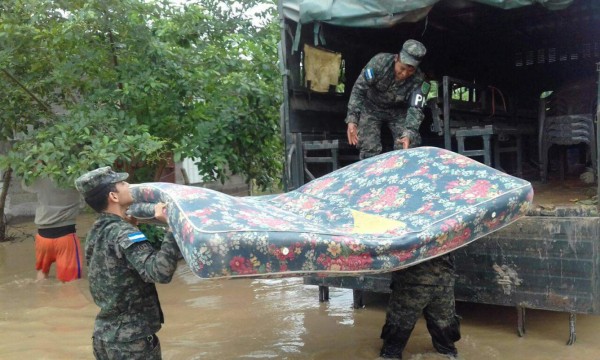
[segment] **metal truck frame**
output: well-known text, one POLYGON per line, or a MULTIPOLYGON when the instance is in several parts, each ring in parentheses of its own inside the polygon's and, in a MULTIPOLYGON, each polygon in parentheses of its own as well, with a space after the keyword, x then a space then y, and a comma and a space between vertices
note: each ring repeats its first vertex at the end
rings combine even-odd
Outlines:
MULTIPOLYGON (((403 2, 411 9, 387 14, 387 20, 336 13, 339 2, 322 2, 319 9, 303 10, 298 1, 279 0, 281 28, 281 66, 284 100, 281 110, 281 122, 286 151, 285 188, 291 190, 314 178, 358 160, 358 151, 347 143, 345 118, 347 102, 355 79, 371 57, 380 52, 397 52, 405 39, 414 38, 424 42, 429 52, 420 67, 437 86, 437 95, 428 101, 425 120, 421 127, 422 144, 447 148, 481 160, 489 165, 531 181, 535 189, 534 206, 526 218, 455 252, 459 277, 455 288, 456 300, 517 307, 518 311, 518 335, 525 334, 525 308, 569 312, 569 345, 575 342, 575 314, 600 314, 600 218, 598 214, 598 133, 595 125, 599 116, 600 32, 600 2, 593 0, 546 0, 539 4, 509 9, 488 5, 490 1, 448 1, 426 0, 403 2), (307 77, 306 53, 304 45, 341 55, 340 77, 324 91, 313 88, 315 79, 307 77), (568 126, 586 128, 587 132, 574 134, 567 131, 568 126)), ((319 286, 319 300, 327 301, 329 286, 354 289, 355 307, 362 307, 362 291, 389 292, 389 273, 370 276, 329 278, 307 277, 305 283, 319 286)), ((391 137, 384 132, 384 149, 391 149, 391 137)))

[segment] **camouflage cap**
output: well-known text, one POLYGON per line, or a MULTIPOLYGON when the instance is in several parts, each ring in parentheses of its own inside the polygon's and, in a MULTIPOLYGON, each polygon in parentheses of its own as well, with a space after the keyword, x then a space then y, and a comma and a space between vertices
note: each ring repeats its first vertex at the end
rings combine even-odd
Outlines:
POLYGON ((75 186, 80 193, 86 197, 93 195, 106 185, 117 183, 125 180, 129 177, 128 173, 120 173, 114 172, 110 166, 106 166, 88 172, 81 176, 75 180, 75 186))
POLYGON ((404 42, 402 49, 400 52, 400 61, 405 64, 417 67, 422 59, 426 53, 426 48, 421 42, 411 39, 404 42))

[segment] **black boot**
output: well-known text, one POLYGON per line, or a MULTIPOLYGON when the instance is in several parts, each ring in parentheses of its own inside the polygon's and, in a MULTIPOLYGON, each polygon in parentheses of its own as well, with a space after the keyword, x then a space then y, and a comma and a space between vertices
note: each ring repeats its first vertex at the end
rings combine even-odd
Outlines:
POLYGON ((380 352, 380 357, 384 358, 397 359, 402 359, 402 353, 407 343, 411 333, 412 329, 409 330, 401 329, 395 326, 386 323, 383 327, 382 332, 380 337, 384 340, 384 342, 380 352))
POLYGON ((432 338, 432 344, 438 353, 455 357, 457 356, 457 350, 454 344, 457 341, 461 339, 459 317, 455 315, 454 322, 450 326, 442 328, 437 327, 433 322, 427 322, 427 327, 432 338))

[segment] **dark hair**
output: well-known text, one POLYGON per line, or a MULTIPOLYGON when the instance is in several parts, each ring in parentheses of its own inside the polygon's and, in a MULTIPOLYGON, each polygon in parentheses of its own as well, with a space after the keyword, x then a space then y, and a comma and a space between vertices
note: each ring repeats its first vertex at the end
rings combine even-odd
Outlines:
POLYGON ((116 183, 110 183, 97 190, 94 190, 92 194, 85 197, 85 200, 88 205, 97 212, 100 213, 106 209, 108 205, 108 196, 110 192, 117 192, 116 183))

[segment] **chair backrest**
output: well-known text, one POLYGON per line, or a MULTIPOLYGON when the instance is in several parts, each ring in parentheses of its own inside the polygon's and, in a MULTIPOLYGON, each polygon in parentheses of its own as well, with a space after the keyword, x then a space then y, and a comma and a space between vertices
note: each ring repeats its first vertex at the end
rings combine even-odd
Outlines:
POLYGON ((554 92, 545 99, 545 109, 546 116, 554 116, 578 114, 584 114, 595 113, 596 85, 594 79, 585 79, 568 84, 554 92))
POLYGON ((543 141, 552 144, 567 145, 571 145, 583 142, 587 144, 591 144, 595 136, 594 133, 594 127, 591 113, 589 114, 579 114, 555 116, 550 116, 546 117, 546 122, 543 135, 543 141))
POLYGON ((593 117, 595 110, 595 79, 584 79, 567 84, 555 91, 549 96, 545 98, 540 98, 539 117, 539 132, 538 147, 541 165, 546 166, 543 160, 543 152, 549 148, 550 144, 567 145, 577 144, 582 142, 595 147, 595 135, 593 117))
POLYGON ((437 113, 433 110, 434 121, 434 129, 444 134, 445 148, 451 149, 451 138, 450 129, 453 128, 467 126, 484 126, 490 123, 494 117, 501 116, 505 119, 511 116, 507 107, 507 103, 504 95, 498 88, 460 79, 455 78, 448 76, 444 76, 442 82, 442 96, 443 106, 437 113), (439 118, 442 122, 442 126, 435 122, 439 118))

